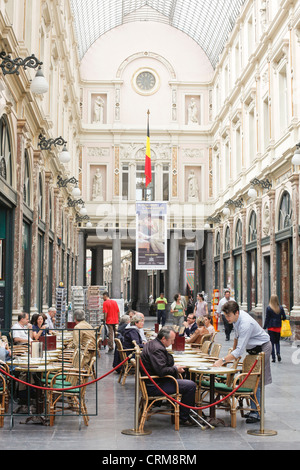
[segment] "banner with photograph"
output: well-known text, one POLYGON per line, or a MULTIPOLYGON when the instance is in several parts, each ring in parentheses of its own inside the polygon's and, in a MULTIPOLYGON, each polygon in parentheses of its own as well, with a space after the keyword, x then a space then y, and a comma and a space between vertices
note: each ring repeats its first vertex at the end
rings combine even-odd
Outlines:
POLYGON ((136 270, 167 270, 167 202, 140 202, 136 204, 136 270))

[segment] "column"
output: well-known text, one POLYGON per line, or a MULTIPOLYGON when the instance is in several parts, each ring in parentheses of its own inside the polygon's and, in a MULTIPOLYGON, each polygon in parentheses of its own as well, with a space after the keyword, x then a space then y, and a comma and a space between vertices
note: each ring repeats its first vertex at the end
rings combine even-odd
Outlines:
POLYGON ((115 233, 115 238, 112 239, 112 290, 111 297, 115 299, 121 299, 121 240, 119 237, 119 233, 115 233))
POLYGON ((276 214, 275 213, 275 190, 270 190, 268 193, 269 197, 270 213, 270 268, 271 290, 270 295, 277 295, 277 284, 276 263, 276 253, 275 230, 276 222, 275 218, 276 214))
POLYGON ((96 263, 96 285, 101 286, 103 285, 103 248, 101 247, 97 247, 95 251, 96 251, 95 257, 96 263))
POLYGON ((211 310, 211 303, 213 291, 214 282, 213 275, 213 266, 214 262, 213 257, 213 231, 211 230, 207 230, 206 233, 206 253, 205 258, 206 256, 205 275, 205 291, 207 294, 208 311, 210 314, 211 310))
POLYGON ((300 319, 300 259, 299 226, 299 174, 293 174, 290 178, 292 185, 292 201, 293 221, 292 219, 293 227, 293 294, 293 307, 291 311, 291 319, 293 328, 295 335, 295 339, 300 339, 300 329, 299 325, 300 319))
POLYGON ((33 156, 33 212, 32 235, 31 270, 31 301, 30 316, 38 311, 37 306, 37 276, 38 254, 38 208, 39 186, 39 179, 40 165, 42 160, 41 151, 34 151, 33 156))
POLYGON ((242 233, 242 268, 241 266, 242 274, 242 301, 241 308, 246 311, 247 311, 247 263, 246 242, 246 232, 247 234, 246 225, 246 210, 244 207, 241 211, 242 233))
POLYGON ((137 311, 142 312, 145 316, 149 316, 149 312, 148 291, 148 274, 147 270, 139 270, 137 271, 138 275, 138 292, 137 307, 137 311))
POLYGON ((78 275, 77 284, 79 286, 85 286, 86 284, 86 236, 85 232, 81 230, 78 234, 78 262, 77 277, 78 275))
POLYGON ((18 193, 18 202, 15 211, 14 238, 14 249, 13 282, 13 293, 12 306, 13 324, 18 314, 22 312, 21 297, 21 289, 23 285, 23 279, 22 250, 23 252, 22 243, 23 219, 23 208, 24 166, 25 139, 26 125, 25 120, 18 120, 17 127, 17 149, 16 162, 18 169, 16 173, 16 186, 18 193))
POLYGON ((262 249, 261 245, 262 231, 262 202, 259 198, 256 203, 256 221, 257 227, 256 225, 257 231, 257 299, 256 312, 262 312, 263 306, 262 304, 263 300, 262 285, 263 287, 262 268, 262 249))
POLYGON ((180 245, 179 249, 180 251, 180 271, 179 286, 179 290, 182 295, 185 295, 186 293, 186 245, 180 245))
POLYGON ((50 225, 49 208, 50 186, 52 179, 52 175, 50 172, 46 172, 45 175, 45 225, 46 223, 44 238, 44 252, 43 269, 44 273, 43 280, 43 313, 47 312, 49 307, 48 302, 48 289, 47 291, 49 281, 48 277, 49 269, 49 233, 50 225))
POLYGON ((169 295, 168 301, 172 303, 175 294, 179 292, 179 241, 176 237, 174 231, 170 231, 170 252, 168 264, 168 269, 169 273, 168 280, 168 297, 169 295))

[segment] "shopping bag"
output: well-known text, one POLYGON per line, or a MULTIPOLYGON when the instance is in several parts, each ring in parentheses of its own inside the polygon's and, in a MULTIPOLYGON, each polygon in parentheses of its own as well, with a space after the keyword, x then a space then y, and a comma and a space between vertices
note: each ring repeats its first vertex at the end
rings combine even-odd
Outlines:
POLYGON ((281 337, 288 337, 292 336, 292 333, 290 325, 290 321, 288 320, 282 320, 281 327, 281 337))

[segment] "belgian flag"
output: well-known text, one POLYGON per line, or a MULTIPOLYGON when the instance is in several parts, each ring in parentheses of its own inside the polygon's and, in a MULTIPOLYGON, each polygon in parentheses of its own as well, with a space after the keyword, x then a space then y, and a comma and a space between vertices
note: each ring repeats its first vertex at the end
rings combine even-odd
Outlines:
POLYGON ((152 180, 151 161, 150 141, 149 121, 149 118, 150 112, 148 109, 147 132, 147 138, 146 147, 145 166, 145 177, 146 181, 145 183, 146 187, 150 184, 152 180))

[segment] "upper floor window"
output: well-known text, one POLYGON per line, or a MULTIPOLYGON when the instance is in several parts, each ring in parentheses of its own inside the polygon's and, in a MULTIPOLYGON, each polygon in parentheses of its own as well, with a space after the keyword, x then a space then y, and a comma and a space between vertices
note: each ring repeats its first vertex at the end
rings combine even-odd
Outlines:
POLYGON ((38 197, 38 212, 39 220, 43 220, 44 216, 43 209, 43 185, 42 176, 43 175, 39 174, 39 178, 38 197))
POLYGON ((168 164, 164 164, 163 167, 163 201, 169 201, 169 166, 168 164))
POLYGON ((242 222, 239 220, 238 220, 236 228, 235 239, 235 246, 236 248, 242 246, 242 222))
POLYGON ((136 201, 155 201, 155 169, 153 165, 152 166, 152 180, 150 184, 146 187, 145 184, 145 168, 144 164, 138 164, 136 168, 136 201))
POLYGON ((0 121, 0 175, 6 180, 9 185, 12 185, 12 170, 11 149, 11 142, 9 129, 7 120, 5 116, 3 116, 0 121))
POLYGON ((215 251, 215 255, 218 256, 220 255, 220 234, 218 231, 216 237, 215 251))
POLYGON ((224 246, 224 251, 225 253, 229 251, 230 251, 230 228, 227 226, 225 233, 224 246))
POLYGON ((31 203, 30 204, 31 198, 31 186, 30 175, 29 156, 27 150, 25 150, 25 154, 24 157, 25 161, 24 176, 24 185, 23 196, 25 204, 29 207, 30 207, 31 203))
POLYGON ((279 211, 278 230, 282 230, 291 226, 292 224, 292 209, 291 205, 290 194, 286 191, 285 191, 282 196, 279 211))
POLYGON ((255 211, 252 211, 249 222, 248 235, 248 241, 251 242, 257 240, 257 234, 256 219, 256 215, 255 211))

